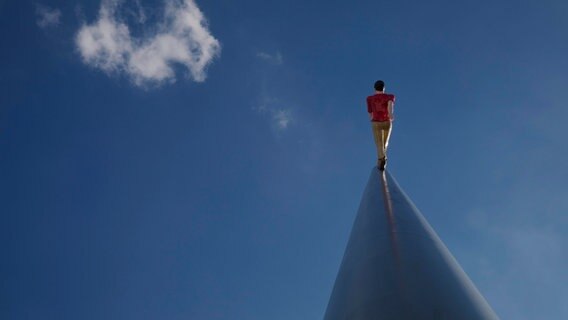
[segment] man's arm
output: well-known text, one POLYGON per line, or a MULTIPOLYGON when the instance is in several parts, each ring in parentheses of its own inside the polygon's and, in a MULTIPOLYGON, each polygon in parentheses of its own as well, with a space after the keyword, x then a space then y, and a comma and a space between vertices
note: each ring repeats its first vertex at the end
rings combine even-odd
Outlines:
POLYGON ((389 118, 392 122, 394 119, 393 112, 394 106, 394 102, 392 101, 388 101, 388 112, 389 118))

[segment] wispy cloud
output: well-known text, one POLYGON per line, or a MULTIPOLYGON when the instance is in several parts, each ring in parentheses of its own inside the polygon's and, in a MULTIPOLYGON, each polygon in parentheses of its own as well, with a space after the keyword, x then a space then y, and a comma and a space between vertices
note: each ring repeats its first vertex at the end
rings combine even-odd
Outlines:
MULTIPOLYGON (((121 20, 120 10, 122 0, 102 0, 98 20, 92 24, 83 25, 78 32, 76 38, 76 44, 84 62, 88 65, 100 69, 109 74, 124 73, 130 77, 136 85, 160 84, 165 81, 174 82, 176 78, 174 66, 181 65, 185 67, 196 82, 203 82, 206 78, 206 68, 220 52, 220 43, 208 30, 206 18, 193 0, 166 0, 163 20, 157 26, 157 31, 149 36, 138 38, 132 36, 128 25, 121 20)), ((138 11, 139 22, 144 23, 146 19, 145 13, 138 4, 138 11)))
POLYGON ((287 128, 289 124, 292 119, 290 110, 277 110, 273 115, 273 119, 275 122, 277 127, 281 130, 283 130, 287 128))
POLYGON ((274 98, 263 97, 257 107, 252 108, 262 114, 268 115, 271 122, 272 128, 277 132, 281 132, 289 128, 289 127, 294 121, 293 113, 290 107, 285 105, 281 100, 274 98))
POLYGON ((568 314, 568 310, 562 302, 568 299, 568 291, 564 285, 568 280, 568 276, 565 271, 568 266, 568 256, 564 247, 568 239, 562 230, 566 223, 565 215, 566 209, 565 201, 556 196, 552 190, 539 191, 524 190, 516 188, 506 202, 487 209, 475 210, 468 218, 469 226, 478 233, 480 240, 477 245, 481 247, 480 251, 489 256, 491 261, 483 260, 474 269, 481 270, 487 291, 487 298, 508 313, 504 318, 526 319, 545 318, 563 318, 568 314), (539 296, 538 292, 547 292, 551 294, 547 297, 539 296), (523 306, 530 304, 534 307, 528 311, 523 306), (560 313, 564 317, 557 317, 560 313))
POLYGON ((36 24, 41 28, 46 28, 56 26, 60 24, 60 19, 62 15, 61 10, 54 8, 53 9, 47 6, 40 4, 36 4, 36 13, 37 17, 36 24))
POLYGON ((147 18, 147 16, 143 6, 141 5, 140 0, 135 0, 136 9, 135 13, 134 13, 138 21, 138 22, 142 24, 146 22, 147 18))
MULTIPOLYGON (((282 132, 289 128, 289 126, 295 122, 291 106, 275 96, 269 93, 267 89, 268 83, 266 76, 261 81, 261 91, 257 105, 253 109, 262 114, 268 115, 273 129, 277 132, 282 132)), ((272 54, 263 51, 259 51, 255 54, 257 58, 267 63, 280 66, 283 62, 283 55, 279 52, 272 54)), ((263 68, 264 73, 269 69, 263 68)))
POLYGON ((272 54, 260 51, 255 55, 262 60, 272 64, 279 65, 283 64, 283 57, 281 53, 279 52, 272 54))

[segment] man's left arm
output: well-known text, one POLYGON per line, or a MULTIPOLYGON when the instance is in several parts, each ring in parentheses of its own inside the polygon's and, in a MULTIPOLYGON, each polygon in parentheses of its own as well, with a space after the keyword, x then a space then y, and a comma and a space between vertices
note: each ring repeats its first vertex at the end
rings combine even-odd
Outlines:
POLYGON ((394 119, 393 113, 394 107, 394 100, 390 100, 392 101, 388 101, 388 114, 390 121, 393 121, 394 119))

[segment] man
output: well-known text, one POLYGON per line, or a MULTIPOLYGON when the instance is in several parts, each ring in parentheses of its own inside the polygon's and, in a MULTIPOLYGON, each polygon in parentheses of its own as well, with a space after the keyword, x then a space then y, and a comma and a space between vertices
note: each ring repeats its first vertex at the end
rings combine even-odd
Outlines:
POLYGON ((387 159, 386 153, 391 130, 392 129, 393 113, 393 107, 395 99, 394 95, 385 93, 385 83, 379 80, 374 83, 375 94, 367 97, 367 109, 371 122, 374 139, 376 145, 378 157, 377 165, 381 171, 385 170, 387 159))

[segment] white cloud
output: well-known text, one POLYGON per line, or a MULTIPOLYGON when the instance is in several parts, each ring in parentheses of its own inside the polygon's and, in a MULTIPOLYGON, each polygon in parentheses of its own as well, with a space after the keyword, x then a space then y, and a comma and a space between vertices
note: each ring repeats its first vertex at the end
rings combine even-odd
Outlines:
MULTIPOLYGON (((157 31, 150 36, 139 38, 133 38, 128 25, 121 21, 119 12, 121 0, 103 0, 101 6, 98 19, 95 23, 82 26, 76 35, 76 44, 84 62, 93 67, 98 68, 108 73, 126 73, 138 86, 150 83, 159 84, 165 81, 175 81, 176 77, 174 65, 182 65, 187 69, 194 80, 200 82, 205 80, 207 67, 220 52, 220 42, 209 33, 206 19, 193 0, 165 0, 165 10, 163 21, 158 24, 157 31)), ((143 22, 147 19, 141 10, 139 22, 143 22)))
POLYGON ((283 57, 280 52, 278 52, 275 54, 271 54, 264 52, 258 52, 256 56, 261 59, 267 62, 277 65, 281 65, 283 62, 283 57))
POLYGON ((55 26, 59 25, 62 14, 61 10, 57 9, 53 9, 41 4, 36 4, 36 15, 38 16, 36 22, 39 27, 44 28, 55 26))

